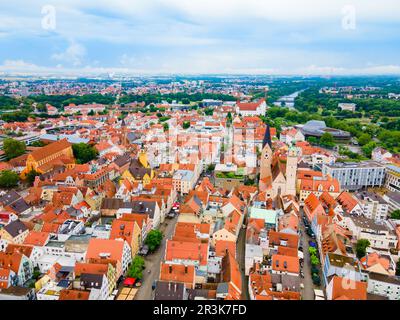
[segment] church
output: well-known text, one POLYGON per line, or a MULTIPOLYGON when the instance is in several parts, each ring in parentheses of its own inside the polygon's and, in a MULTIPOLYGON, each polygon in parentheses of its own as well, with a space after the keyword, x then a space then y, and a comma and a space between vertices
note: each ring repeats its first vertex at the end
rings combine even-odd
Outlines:
POLYGON ((273 152, 270 129, 269 124, 267 127, 263 142, 263 146, 260 163, 260 169, 259 188, 260 192, 265 192, 268 198, 274 198, 278 195, 291 195, 296 196, 296 177, 298 158, 298 151, 296 147, 290 146, 284 154, 281 152, 273 152))
POLYGON ((73 155, 72 144, 65 139, 61 139, 61 140, 51 143, 32 152, 28 155, 25 169, 21 172, 21 177, 25 178, 27 174, 31 171, 35 171, 41 174, 47 173, 54 169, 58 167, 65 167, 70 168, 74 166, 75 160, 73 155))

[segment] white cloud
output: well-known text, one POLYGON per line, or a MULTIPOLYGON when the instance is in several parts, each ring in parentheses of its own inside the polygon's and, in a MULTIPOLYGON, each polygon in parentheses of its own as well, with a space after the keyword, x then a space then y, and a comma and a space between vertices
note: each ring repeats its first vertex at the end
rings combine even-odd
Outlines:
POLYGON ((65 51, 60 53, 54 54, 52 55, 52 59, 63 62, 65 62, 75 67, 81 65, 82 61, 86 54, 86 49, 83 45, 79 44, 74 41, 71 41, 69 45, 65 51))

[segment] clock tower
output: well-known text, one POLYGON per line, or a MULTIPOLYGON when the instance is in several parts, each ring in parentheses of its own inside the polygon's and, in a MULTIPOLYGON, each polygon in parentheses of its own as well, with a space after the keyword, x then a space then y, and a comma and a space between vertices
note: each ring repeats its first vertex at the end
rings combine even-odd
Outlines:
POLYGON ((267 125, 266 131, 263 142, 263 147, 261 155, 260 166, 260 181, 265 179, 266 178, 272 178, 271 166, 272 164, 272 145, 269 125, 267 125))

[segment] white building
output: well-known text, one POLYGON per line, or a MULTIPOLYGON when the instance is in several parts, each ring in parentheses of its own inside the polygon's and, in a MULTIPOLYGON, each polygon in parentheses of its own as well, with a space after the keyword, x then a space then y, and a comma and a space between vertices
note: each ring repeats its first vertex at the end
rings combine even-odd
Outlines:
POLYGON ((245 273, 247 277, 250 273, 250 269, 253 268, 254 264, 257 263, 262 263, 263 259, 263 250, 261 246, 252 244, 246 244, 245 253, 245 273))
POLYGON ((390 191, 395 192, 400 192, 400 167, 393 165, 388 165, 386 169, 385 187, 390 191))
POLYGON ((363 191, 364 192, 357 193, 356 196, 357 199, 362 208, 364 216, 369 219, 378 220, 386 220, 388 215, 389 209, 389 205, 380 195, 371 192, 363 191))
POLYGON ((368 293, 386 297, 390 300, 400 300, 400 282, 399 278, 393 276, 389 276, 376 273, 367 273, 366 277, 368 284, 367 291, 368 293))
POLYGON ((369 241, 371 245, 371 248, 384 250, 388 250, 392 248, 396 248, 398 241, 395 232, 388 227, 385 222, 375 222, 374 220, 363 217, 350 217, 348 220, 348 226, 349 230, 353 233, 354 240, 365 239, 369 241))

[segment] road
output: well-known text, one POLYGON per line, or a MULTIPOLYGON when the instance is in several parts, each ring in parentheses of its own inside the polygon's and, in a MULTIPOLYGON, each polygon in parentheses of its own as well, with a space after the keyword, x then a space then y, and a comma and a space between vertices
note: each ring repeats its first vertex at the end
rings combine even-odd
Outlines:
POLYGON ((136 295, 135 300, 153 300, 153 294, 152 285, 154 281, 159 279, 160 267, 161 262, 164 257, 166 246, 166 240, 171 238, 173 234, 178 217, 177 215, 175 218, 171 219, 166 218, 165 222, 160 226, 160 230, 164 235, 162 242, 160 246, 157 251, 145 257, 145 264, 146 268, 143 273, 142 285, 136 295), (151 270, 150 274, 146 271, 151 270))
POLYGON ((303 268, 304 277, 303 281, 304 287, 302 294, 303 300, 314 300, 314 289, 321 289, 314 285, 312 280, 311 269, 311 264, 309 250, 309 241, 313 239, 306 234, 305 226, 302 218, 303 216, 303 210, 301 209, 302 216, 300 220, 301 241, 303 248, 304 259, 303 268))
POLYGON ((245 275, 245 253, 246 233, 246 229, 241 228, 238 238, 237 245, 237 259, 242 276, 242 300, 249 300, 248 285, 248 276, 245 275))

